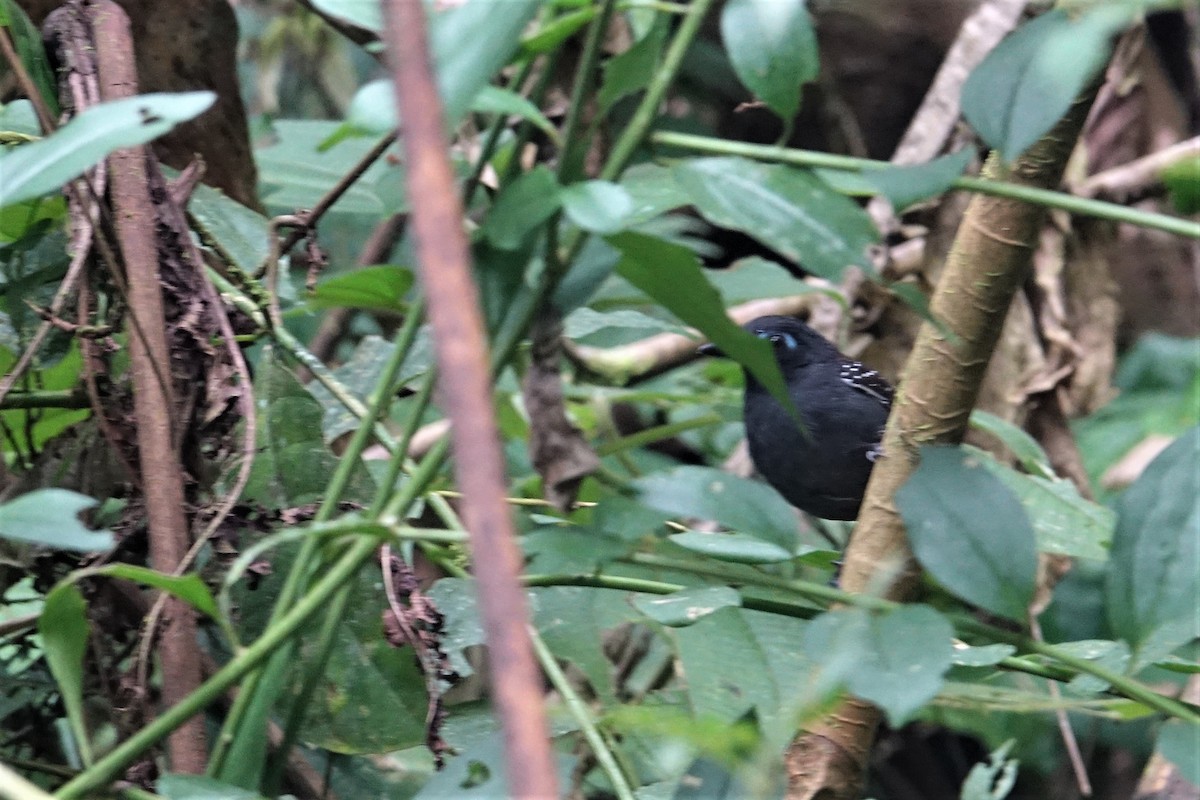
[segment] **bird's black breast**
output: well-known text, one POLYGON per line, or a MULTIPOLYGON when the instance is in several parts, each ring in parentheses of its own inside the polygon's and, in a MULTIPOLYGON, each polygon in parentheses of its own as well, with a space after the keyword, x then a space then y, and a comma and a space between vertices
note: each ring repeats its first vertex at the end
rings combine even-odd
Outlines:
POLYGON ((851 388, 841 380, 837 363, 810 367, 788 376, 788 392, 800 413, 803 432, 792 416, 758 384, 748 385, 744 403, 744 418, 751 457, 762 476, 793 505, 816 516, 829 519, 855 519, 887 416, 888 406, 876 396, 851 388))

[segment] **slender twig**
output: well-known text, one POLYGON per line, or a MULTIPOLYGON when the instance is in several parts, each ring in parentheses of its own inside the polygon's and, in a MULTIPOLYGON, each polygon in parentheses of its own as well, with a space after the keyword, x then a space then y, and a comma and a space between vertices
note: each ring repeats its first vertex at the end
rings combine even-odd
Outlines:
POLYGON ((508 784, 515 797, 557 797, 557 776, 544 712, 540 677, 528 635, 526 599, 517 579, 521 566, 510 513, 504 502, 507 486, 497 432, 485 335, 455 183, 443 127, 441 103, 431 68, 422 0, 390 0, 384 3, 385 37, 394 74, 397 104, 404 126, 404 148, 409 169, 407 187, 413 210, 412 225, 417 257, 425 289, 447 416, 452 420, 456 480, 464 493, 463 513, 471 539, 483 627, 493 666, 491 673, 493 700, 504 734, 508 784))
POLYGON ((397 140, 394 132, 386 135, 347 172, 343 175, 335 185, 321 197, 311 210, 294 216, 295 222, 289 221, 292 229, 279 245, 278 253, 285 254, 311 231, 325 214, 386 151, 397 140))
POLYGON ((602 0, 600 11, 591 21, 577 70, 561 137, 562 145, 558 167, 559 182, 565 184, 574 178, 577 170, 576 165, 581 142, 577 141, 580 122, 588 102, 588 95, 595 81, 595 75, 600 54, 616 5, 616 0, 602 0))

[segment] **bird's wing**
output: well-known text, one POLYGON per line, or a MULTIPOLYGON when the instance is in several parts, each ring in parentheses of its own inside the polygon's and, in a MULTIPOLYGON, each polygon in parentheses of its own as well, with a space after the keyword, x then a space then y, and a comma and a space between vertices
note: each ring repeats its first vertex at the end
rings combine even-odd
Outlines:
POLYGON ((843 382, 855 389, 876 399, 885 406, 890 406, 894 395, 894 389, 877 371, 869 369, 859 362, 846 360, 840 363, 840 377, 843 382))

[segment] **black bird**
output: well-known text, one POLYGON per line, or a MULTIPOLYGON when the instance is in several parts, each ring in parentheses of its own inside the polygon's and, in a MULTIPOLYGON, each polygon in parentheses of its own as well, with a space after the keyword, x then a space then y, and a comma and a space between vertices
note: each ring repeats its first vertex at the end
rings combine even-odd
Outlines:
MULTIPOLYGON (((892 386, 875 371, 841 354, 835 346, 802 321, 786 316, 763 316, 743 326, 749 332, 771 343, 790 396, 805 427, 802 432, 794 419, 749 372, 745 372, 744 421, 751 459, 768 483, 793 505, 815 516, 835 520, 856 519, 871 471, 881 451, 880 443, 894 393, 892 386)), ((703 354, 724 355, 710 343, 700 348, 703 354)))

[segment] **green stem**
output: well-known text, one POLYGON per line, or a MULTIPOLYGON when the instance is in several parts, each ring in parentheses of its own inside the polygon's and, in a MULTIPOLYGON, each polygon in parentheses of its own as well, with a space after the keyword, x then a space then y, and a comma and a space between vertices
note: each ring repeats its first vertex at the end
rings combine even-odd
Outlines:
POLYGON ((378 543, 377 538, 364 536, 354 541, 313 586, 277 623, 268 627, 259 638, 236 655, 193 692, 119 745, 62 787, 55 796, 61 800, 94 796, 132 762, 188 719, 218 699, 228 689, 259 665, 316 613, 327 605, 333 595, 374 553, 378 543))
POLYGON ((19 391, 11 392, 0 401, 0 410, 49 408, 86 409, 91 405, 85 391, 75 389, 61 390, 19 391))
MULTIPOLYGON (((982 623, 965 614, 944 614, 957 628, 997 641, 1011 644, 1020 650, 1049 657, 1068 667, 1070 671, 1036 663, 1020 657, 1005 658, 996 666, 1060 681, 1070 680, 1077 674, 1089 674, 1111 684, 1113 692, 1165 714, 1194 722, 1200 722, 1200 712, 1190 706, 1163 695, 1126 676, 1115 673, 1090 661, 1064 653, 1052 645, 1035 641, 1026 636, 982 623)), ((865 595, 847 593, 831 587, 805 581, 775 578, 748 567, 677 559, 653 554, 638 553, 628 559, 632 564, 684 571, 721 579, 735 585, 755 585, 797 594, 829 603, 849 605, 880 613, 894 611, 904 604, 865 595)), ((658 594, 669 594, 687 587, 658 581, 607 575, 528 575, 523 578, 527 586, 569 585, 590 586, 658 594)), ((743 597, 743 607, 802 618, 811 618, 815 609, 775 599, 743 597)))
POLYGON ((723 421, 718 414, 708 414, 699 417, 649 428, 627 436, 606 443, 596 448, 596 453, 601 457, 628 450, 633 449, 676 436, 684 432, 717 424, 723 421))
POLYGON ((536 629, 531 624, 528 628, 535 654, 543 670, 577 723, 599 766, 609 778, 614 793, 619 800, 635 800, 635 793, 611 749, 593 720, 591 711, 575 690, 559 666, 554 656, 536 629))
POLYGON ((715 0, 694 0, 691 5, 663 59, 663 63, 655 73, 640 104, 613 148, 599 177, 605 180, 615 180, 622 172, 657 117, 659 108, 676 76, 686 54, 699 31, 702 22, 715 0))
MULTIPOLYGON (((602 0, 600 11, 590 24, 577 70, 561 138, 560 160, 558 166, 559 183, 565 185, 576 177, 577 163, 582 157, 577 153, 581 148, 577 139, 583 111, 588 102, 587 96, 593 84, 602 45, 608 30, 617 0, 602 0)), ((552 220, 551 225, 557 224, 552 220)))
MULTIPOLYGON (((1145 211, 1099 200, 1076 197, 1070 194, 981 178, 964 176, 955 179, 949 187, 987 195, 1010 198, 1081 215, 1123 222, 1143 227, 1162 230, 1189 238, 1200 238, 1200 223, 1163 214, 1145 211)), ((888 162, 796 149, 729 141, 697 135, 660 131, 651 135, 651 141, 657 144, 680 147, 700 152, 737 156, 807 167, 814 167, 853 172, 867 172, 896 166, 888 162)))

